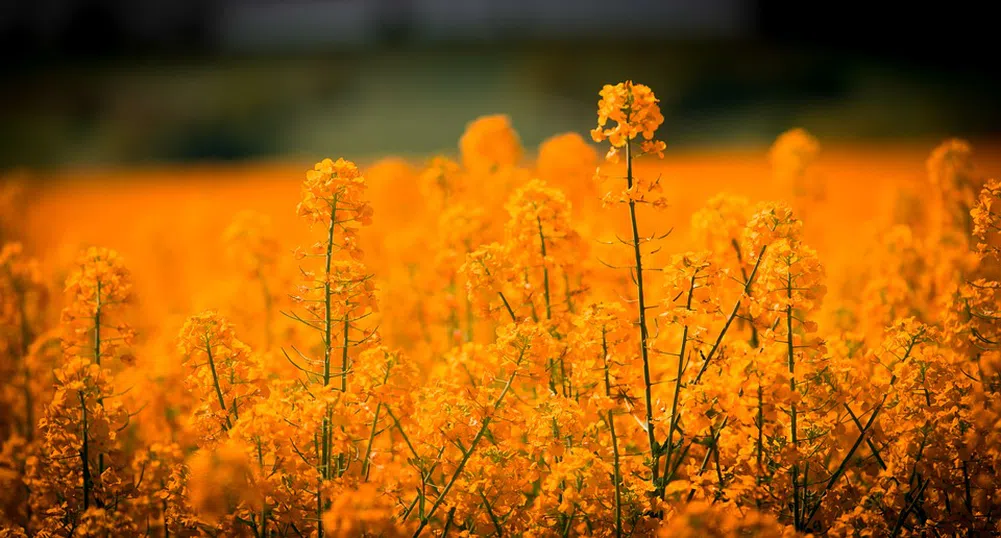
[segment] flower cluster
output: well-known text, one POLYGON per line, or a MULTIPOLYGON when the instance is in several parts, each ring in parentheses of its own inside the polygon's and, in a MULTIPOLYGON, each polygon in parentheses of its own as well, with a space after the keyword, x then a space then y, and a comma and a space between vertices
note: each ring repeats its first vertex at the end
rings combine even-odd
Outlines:
POLYGON ((598 104, 598 127, 591 131, 592 139, 596 142, 608 141, 612 147, 607 156, 610 159, 617 155, 620 148, 628 146, 630 141, 641 135, 643 140, 640 149, 645 153, 654 153, 662 157, 667 145, 654 139, 654 133, 664 120, 658 105, 659 101, 648 86, 627 81, 614 85, 605 85, 600 93, 601 98, 598 104), (610 119, 615 124, 607 126, 610 119))

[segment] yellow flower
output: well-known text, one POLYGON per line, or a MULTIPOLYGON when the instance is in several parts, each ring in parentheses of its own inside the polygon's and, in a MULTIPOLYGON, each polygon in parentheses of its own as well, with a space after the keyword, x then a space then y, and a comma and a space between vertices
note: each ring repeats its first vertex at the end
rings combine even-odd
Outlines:
MULTIPOLYGON (((647 141, 652 141, 655 132, 664 120, 658 105, 659 101, 649 87, 641 84, 635 84, 630 80, 613 86, 606 84, 600 92, 601 98, 598 104, 598 127, 590 131, 595 143, 607 140, 614 147, 624 147, 627 141, 642 136, 647 141), (606 127, 610 119, 615 125, 606 127)), ((663 146, 649 146, 650 148, 663 150, 663 146)))

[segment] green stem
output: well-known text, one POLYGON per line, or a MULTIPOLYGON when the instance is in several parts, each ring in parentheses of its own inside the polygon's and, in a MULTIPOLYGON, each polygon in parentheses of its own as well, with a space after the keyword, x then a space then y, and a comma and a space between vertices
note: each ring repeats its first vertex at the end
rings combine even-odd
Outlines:
MULTIPOLYGON (((324 327, 323 339, 324 347, 323 386, 326 387, 330 384, 331 374, 330 366, 332 350, 331 335, 332 331, 331 312, 332 308, 331 299, 331 287, 330 278, 336 222, 337 204, 337 197, 335 196, 331 205, 330 219, 327 234, 324 269, 324 327)), ((323 500, 322 487, 322 482, 330 478, 331 437, 331 412, 328 403, 321 427, 321 443, 320 478, 317 489, 317 532, 318 538, 323 538, 324 532, 322 517, 323 500)))
MULTIPOLYGON (((870 438, 866 436, 865 441, 877 462, 883 470, 887 470, 887 465, 883 459, 879 450, 870 438)), ((843 405, 859 432, 864 434, 865 427, 861 422, 847 403, 843 404, 843 405)))
POLYGON ((575 313, 575 309, 573 305, 571 285, 570 281, 570 277, 568 272, 564 271, 564 279, 565 295, 567 306, 568 311, 571 315, 575 313))
POLYGON ((364 482, 368 480, 370 468, 370 458, 376 434, 379 417, 382 406, 381 401, 377 406, 375 412, 372 426, 362 466, 362 474, 364 482))
MULTIPOLYGON (((763 409, 763 391, 759 372, 758 376, 757 399, 758 397, 757 407, 757 415, 756 424, 757 428, 756 445, 756 457, 757 471, 756 484, 759 488, 763 482, 764 478, 763 445, 763 428, 764 424, 763 409)), ((761 500, 759 494, 756 494, 756 506, 760 509, 761 500)))
MULTIPOLYGON (((463 471, 465 466, 483 437, 493 418, 493 414, 484 418, 482 425, 468 448, 464 451, 463 456, 452 476, 426 514, 421 519, 418 527, 412 536, 415 538, 420 536, 435 512, 443 502, 463 471)), ((516 376, 518 367, 522 363, 527 347, 521 350, 514 370, 509 377, 500 394, 492 406, 494 413, 499 409, 516 376)))
MULTIPOLYGON (((550 280, 549 271, 545 259, 547 255, 546 241, 541 222, 541 218, 537 216, 538 231, 541 248, 543 275, 545 308, 547 321, 552 319, 550 280)), ((557 393, 555 379, 556 375, 555 368, 555 361, 549 358, 550 388, 555 395, 557 393)), ((561 378, 560 382, 563 394, 566 395, 565 380, 565 361, 563 357, 560 357, 560 370, 561 378)))
MULTIPOLYGON (((661 488, 659 481, 659 450, 655 435, 653 420, 653 385, 650 368, 648 348, 648 334, 646 322, 646 304, 644 290, 642 258, 641 246, 636 215, 635 201, 630 197, 628 204, 631 224, 633 249, 635 261, 638 302, 638 319, 640 330, 640 348, 643 366, 644 382, 644 393, 646 412, 645 420, 650 454, 651 482, 658 493, 661 488)), ((627 188, 633 189, 633 169, 631 145, 631 141, 627 139, 626 144, 626 170, 627 188)))
POLYGON ((494 512, 491 505, 482 490, 479 493, 487 512, 495 528, 495 533, 498 538, 503 538, 503 531, 502 524, 494 512))
POLYGON ((891 532, 891 538, 894 538, 899 535, 903 525, 906 521, 907 517, 915 508, 918 503, 922 498, 924 491, 931 481, 930 479, 921 484, 919 488, 908 504, 900 513, 891 532))
POLYGON ((211 349, 211 344, 209 338, 206 337, 205 343, 206 347, 205 348, 212 376, 214 388, 217 396, 218 402, 222 411, 225 415, 225 421, 224 428, 228 431, 233 426, 230 420, 229 411, 225 403, 218 376, 213 355, 211 349))
MULTIPOLYGON (((349 339, 349 320, 348 315, 346 312, 343 321, 343 337, 341 363, 341 393, 346 392, 347 388, 348 359, 349 339)), ((337 476, 341 476, 346 469, 345 462, 345 454, 339 453, 337 457, 337 476)))
POLYGON ((83 481, 84 499, 84 510, 88 509, 90 505, 91 492, 93 485, 93 479, 91 475, 89 460, 89 431, 88 416, 85 399, 83 393, 78 391, 78 396, 81 404, 82 416, 82 428, 83 434, 81 454, 83 481))
POLYGON ((442 535, 442 538, 447 538, 451 529, 454 518, 455 510, 456 512, 456 507, 452 506, 449 510, 445 526, 444 527, 442 535))
MULTIPOLYGON (((683 329, 682 339, 678 359, 677 375, 673 394, 668 436, 666 448, 665 471, 669 471, 672 467, 672 459, 674 446, 673 441, 674 433, 678 425, 678 406, 680 394, 682 387, 682 382, 688 337, 689 327, 686 323, 683 329)), ((691 306, 696 279, 698 272, 696 269, 691 278, 686 305, 686 310, 691 310, 691 306)), ((663 498, 666 487, 665 483, 665 487, 660 489, 659 495, 663 498)))
MULTIPOLYGON (((889 396, 887 392, 874 408, 867 423, 861 428, 859 435, 851 448, 842 460, 835 472, 828 481, 824 488, 820 493, 817 501, 804 521, 803 528, 808 528, 811 523, 818 512, 825 497, 840 477, 846 472, 847 466, 856 451, 861 444, 863 440, 867 439, 867 433, 875 422, 889 396)), ((906 361, 909 357, 916 345, 916 338, 911 340, 903 356, 901 357, 900 362, 906 361)), ((897 380, 896 374, 890 378, 890 387, 894 386, 897 380)), ((849 409, 849 413, 854 417, 854 413, 849 409)), ((859 424, 856 419, 856 424, 859 424)))
MULTIPOLYGON (((622 512, 621 493, 622 481, 620 463, 620 456, 618 448, 618 442, 615 428, 613 411, 610 408, 607 412, 607 419, 611 440, 613 456, 613 474, 614 486, 615 520, 616 538, 621 538, 623 532, 622 525, 622 512)), ((606 395, 610 400, 612 396, 608 361, 607 334, 604 326, 602 329, 602 354, 604 361, 604 378, 606 395)))
POLYGON ((346 312, 343 319, 343 333, 341 361, 341 370, 340 374, 341 388, 341 392, 346 392, 347 388, 348 361, 349 337, 349 318, 346 312))
MULTIPOLYGON (((722 431, 728 421, 726 417, 714 431, 710 427, 710 438, 708 448, 696 476, 700 476, 704 473, 708 466, 710 459, 713 459, 714 452, 718 452, 718 441, 722 431)), ((687 497, 687 502, 691 502, 695 495, 696 491, 694 487, 691 488, 687 497)), ((686 450, 691 447, 691 442, 686 449, 686 450)), ((677 466, 674 471, 677 472, 677 466)))
POLYGON ((497 292, 502 301, 513 323, 517 321, 517 320, 512 308, 506 298, 502 292, 497 292))
MULTIPOLYGON (((513 323, 518 321, 509 302, 506 298, 502 291, 497 291, 498 295, 501 299, 513 323)), ((492 278, 492 275, 486 265, 482 264, 484 271, 487 276, 492 278)))
POLYGON ((968 468, 968 464, 965 459, 962 463, 962 469, 964 484, 964 503, 970 516, 971 526, 975 517, 973 509, 971 490, 971 485, 968 468))
MULTIPOLYGON (((745 267, 741 250, 739 244, 736 239, 732 239, 731 243, 736 253, 739 267, 746 286, 750 279, 745 267)), ((751 347, 757 349, 760 345, 760 343, 757 329, 755 325, 753 316, 749 316, 751 335, 750 343, 751 347)))
MULTIPOLYGON (((261 518, 260 529, 260 536, 267 538, 267 505, 266 498, 262 504, 260 516, 261 518)), ((263 475, 264 469, 263 454, 262 445, 259 437, 256 440, 259 468, 263 475)))
MULTIPOLYGON (((96 305, 94 321, 95 326, 94 331, 94 353, 96 366, 100 366, 101 362, 101 311, 102 307, 101 296, 101 282, 99 279, 96 284, 96 293, 95 297, 96 305)), ((98 453, 98 477, 102 477, 104 470, 104 453, 98 453)), ((98 393, 97 404, 103 408, 103 397, 98 393)))
POLYGON ((744 286, 742 295, 737 299, 732 310, 709 352, 705 357, 703 364, 693 383, 698 384, 706 371, 712 358, 718 350, 729 328, 736 317, 744 297, 749 294, 753 283, 767 247, 767 245, 762 247, 750 274, 744 286))
MULTIPOLYGON (((790 392, 795 393, 797 389, 795 375, 795 361, 793 337, 792 312, 792 277, 790 272, 787 276, 787 298, 789 302, 786 309, 788 368, 790 375, 790 392)), ((792 468, 792 476, 795 530, 801 530, 801 515, 799 473, 798 463, 794 461, 792 468)), ((790 407, 791 423, 791 440, 793 447, 797 452, 796 458, 798 459, 798 444, 797 411, 796 403, 792 403, 790 407)))
POLYGON ((96 306, 94 318, 95 327, 94 328, 94 351, 95 363, 100 367, 101 359, 101 310, 102 306, 101 301, 101 283, 98 279, 96 286, 96 297, 95 295, 96 306))
POLYGON ((545 237, 544 235, 540 217, 537 217, 539 236, 541 247, 541 254, 543 258, 544 297, 545 298, 546 314, 546 320, 552 320, 550 283, 548 267, 545 260, 547 254, 545 237))
MULTIPOLYGON (((380 401, 377 405, 374 415, 373 422, 362 467, 363 480, 367 481, 369 476, 370 466, 370 458, 377 431, 377 427, 381 410, 384 404, 380 401)), ((386 373, 383 379, 384 386, 388 381, 392 367, 392 362, 387 363, 386 373)))

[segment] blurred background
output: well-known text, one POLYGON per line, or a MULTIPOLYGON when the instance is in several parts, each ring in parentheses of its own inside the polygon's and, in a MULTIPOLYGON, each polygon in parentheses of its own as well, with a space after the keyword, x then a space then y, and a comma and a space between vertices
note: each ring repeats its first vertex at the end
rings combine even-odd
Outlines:
POLYGON ((958 0, 930 9, 914 3, 877 7, 861 2, 783 2, 732 0, 2 0, 0 10, 0 169, 259 159, 312 159, 319 156, 425 155, 437 151, 452 152, 466 123, 480 114, 508 113, 528 149, 554 133, 573 130, 585 134, 592 127, 601 84, 630 78, 654 87, 667 119, 661 133, 672 147, 764 147, 788 127, 803 126, 826 142, 934 141, 951 135, 995 141, 1001 133, 1001 83, 993 51, 987 3, 958 0))

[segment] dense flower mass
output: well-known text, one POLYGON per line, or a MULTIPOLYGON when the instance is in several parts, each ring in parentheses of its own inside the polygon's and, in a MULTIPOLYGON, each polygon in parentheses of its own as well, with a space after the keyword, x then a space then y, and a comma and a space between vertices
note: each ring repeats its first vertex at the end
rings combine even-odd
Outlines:
POLYGON ((502 536, 708 537, 1001 536, 1001 183, 979 175, 969 144, 952 139, 933 151, 923 183, 901 193, 897 210, 868 237, 851 237, 852 264, 837 264, 809 226, 828 206, 836 172, 818 170, 820 142, 801 128, 783 133, 760 163, 767 176, 753 191, 685 200, 686 186, 659 167, 666 145, 655 138, 664 120, 651 88, 627 81, 603 87, 592 138, 609 149, 599 168, 598 149, 575 132, 545 140, 532 167, 507 116, 473 120, 460 140, 458 157, 436 156, 417 166, 398 158, 363 169, 347 159, 324 159, 305 173, 295 210, 294 187, 278 212, 238 210, 217 219, 217 236, 189 229, 184 247, 222 253, 205 267, 148 244, 134 251, 86 246, 76 259, 33 258, 48 245, 7 240, 20 225, 3 221, 0 278, 0 536, 202 536, 291 537, 502 536), (180 298, 184 279, 203 279, 213 291, 180 298), (166 265, 167 279, 150 278, 166 265))

